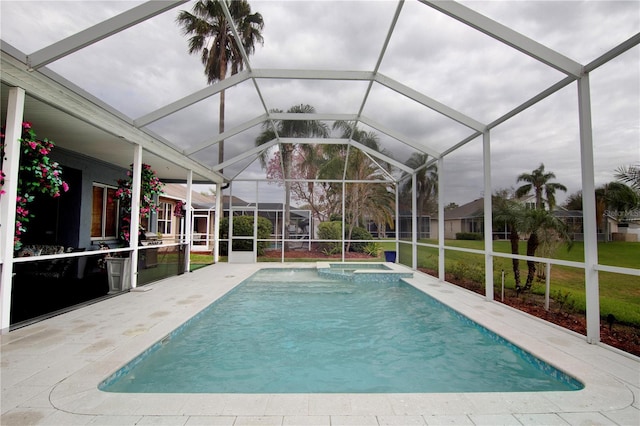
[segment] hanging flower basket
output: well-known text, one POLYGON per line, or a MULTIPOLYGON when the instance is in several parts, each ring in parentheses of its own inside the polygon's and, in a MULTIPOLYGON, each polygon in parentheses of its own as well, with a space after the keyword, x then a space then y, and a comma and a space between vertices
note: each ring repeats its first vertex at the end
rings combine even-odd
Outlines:
MULTIPOLYGON (((69 191, 69 186, 62 178, 62 169, 58 163, 50 159, 49 155, 55 146, 54 142, 47 139, 38 140, 30 122, 22 122, 22 136, 19 141, 21 146, 16 205, 16 211, 14 245, 14 250, 19 250, 22 246, 21 237, 27 230, 26 224, 35 217, 29 210, 28 205, 33 202, 35 198, 41 195, 57 198, 64 192, 69 191)), ((2 158, 4 158, 5 144, 5 137, 4 128, 0 133, 0 149, 2 158)), ((6 174, 0 170, 0 196, 4 193, 2 189, 6 174)))

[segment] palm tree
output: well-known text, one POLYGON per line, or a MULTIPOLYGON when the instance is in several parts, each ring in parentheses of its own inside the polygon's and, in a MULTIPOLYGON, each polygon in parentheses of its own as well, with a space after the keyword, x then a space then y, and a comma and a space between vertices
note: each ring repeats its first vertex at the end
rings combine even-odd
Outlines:
MULTIPOLYGON (((255 142, 256 146, 260 146, 278 137, 302 138, 315 137, 328 137, 329 130, 325 123, 314 120, 273 120, 273 127, 270 121, 263 123, 263 132, 257 137, 255 142)), ((303 151, 315 149, 312 144, 280 144, 280 155, 285 191, 285 212, 284 216, 285 224, 285 239, 289 238, 290 211, 291 203, 291 173, 293 166, 293 155, 295 150, 299 149, 303 151)), ((307 104, 299 104, 288 109, 287 113, 295 113, 310 114, 315 113, 315 108, 307 104)), ((266 167, 269 153, 265 150, 260 158, 263 167, 266 167)), ((283 111, 273 109, 271 113, 280 113, 283 111)), ((285 241, 285 249, 289 246, 285 241)))
MULTIPOLYGON (((193 7, 192 12, 181 11, 176 20, 182 27, 184 35, 191 36, 188 43, 190 54, 200 53, 202 62, 205 67, 204 73, 207 77, 208 84, 224 80, 231 68, 231 75, 243 70, 244 64, 241 52, 241 48, 236 41, 231 30, 231 25, 235 25, 245 51, 247 55, 254 53, 256 41, 263 45, 263 38, 261 32, 264 26, 262 15, 258 13, 252 13, 250 4, 245 0, 224 0, 234 22, 228 22, 220 2, 216 0, 198 0, 193 7)), ((219 122, 219 134, 224 133, 225 99, 225 90, 220 92, 219 122)), ((219 142, 218 162, 222 163, 224 159, 224 140, 219 142)))
MULTIPOLYGON (((431 215, 437 212, 438 176, 437 165, 433 164, 427 167, 423 167, 427 163, 429 156, 425 153, 413 153, 404 164, 414 169, 420 169, 416 175, 417 213, 420 215, 427 214, 431 215)), ((405 179, 404 184, 401 190, 405 195, 411 194, 413 185, 413 179, 405 179)), ((423 235, 420 228, 423 224, 422 220, 418 222, 419 230, 418 228, 419 235, 423 235)))
MULTIPOLYGON (((387 186, 377 183, 350 183, 346 186, 345 205, 348 209, 345 220, 349 220, 346 239, 351 241, 354 228, 360 225, 364 225, 364 216, 375 222, 380 230, 387 224, 393 227, 393 206, 395 199, 394 194, 388 190, 387 186)), ((320 175, 326 174, 329 178, 339 168, 345 169, 345 179, 358 181, 363 180, 384 179, 384 173, 379 167, 390 167, 385 163, 376 164, 362 151, 353 147, 347 151, 344 145, 327 146, 326 154, 329 159, 320 170, 320 175)), ((384 153, 380 146, 378 135, 374 132, 367 132, 354 127, 351 122, 335 121, 333 128, 342 132, 341 136, 358 142, 376 151, 384 153)), ((351 247, 350 241, 346 248, 347 252, 351 247)))
POLYGON ((609 216, 615 215, 615 219, 621 223, 628 219, 629 212, 640 207, 640 193, 633 189, 632 187, 620 182, 611 182, 601 186, 595 190, 596 198, 596 217, 602 221, 600 228, 602 232, 606 232, 605 227, 606 221, 605 214, 607 210, 610 211, 609 216))
MULTIPOLYGON (((511 249, 511 254, 519 255, 519 227, 521 223, 521 219, 525 213, 525 208, 519 203, 507 197, 506 194, 496 194, 493 198, 493 210, 492 215, 494 223, 504 223, 508 230, 511 249)), ((521 292, 521 282, 519 264, 519 260, 514 258, 512 261, 512 268, 517 292, 521 292)))
POLYGON ((626 167, 619 167, 616 171, 615 177, 620 181, 629 184, 631 188, 640 193, 640 164, 637 164, 626 167))
MULTIPOLYGON (((549 233, 567 242, 571 245, 571 240, 568 234, 566 224, 556 217, 549 211, 542 209, 527 209, 521 217, 518 224, 519 228, 524 232, 529 234, 527 242, 527 256, 535 256, 536 252, 542 240, 544 234, 549 235, 549 233)), ((524 287, 525 291, 530 289, 533 283, 536 271, 536 262, 532 260, 527 260, 528 272, 526 281, 524 287)))
POLYGON ((556 190, 567 191, 567 188, 563 185, 559 183, 549 182, 551 179, 555 179, 555 174, 551 172, 545 173, 544 164, 540 164, 540 166, 531 173, 524 173, 518 176, 517 182, 528 182, 516 189, 516 196, 519 198, 529 194, 533 188, 536 199, 536 209, 544 209, 543 192, 546 197, 547 202, 549 206, 549 210, 553 210, 555 203, 555 194, 556 190))

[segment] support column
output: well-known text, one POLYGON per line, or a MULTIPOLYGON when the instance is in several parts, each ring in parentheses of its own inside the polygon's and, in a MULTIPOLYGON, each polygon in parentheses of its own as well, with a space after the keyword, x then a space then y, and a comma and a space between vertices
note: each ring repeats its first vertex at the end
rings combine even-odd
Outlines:
POLYGON ((133 165, 131 211, 130 224, 130 247, 132 250, 130 253, 131 264, 130 275, 131 279, 130 281, 132 289, 137 287, 137 272, 139 252, 138 247, 139 241, 140 207, 141 185, 142 157, 142 145, 134 145, 134 158, 133 165))
POLYGON ((444 197, 443 184, 444 158, 440 157, 438 160, 438 171, 437 169, 438 177, 438 278, 440 282, 445 282, 445 252, 444 248, 445 234, 444 202, 445 203, 444 197))
POLYGON ((417 179, 415 171, 412 175, 412 269, 415 270, 417 269, 417 208, 418 210, 417 201, 417 179))
POLYGON ((598 264, 597 239, 597 225, 594 174, 593 140, 592 129, 589 74, 585 74, 577 81, 578 89, 580 140, 580 151, 582 182, 583 206, 584 250, 586 300, 587 343, 596 343, 600 341, 600 316, 599 293, 599 276, 596 268, 598 264))
POLYGON ((190 272, 190 255, 192 240, 192 225, 193 219, 192 196, 193 172, 192 170, 189 170, 187 176, 187 194, 186 201, 185 224, 185 240, 184 242, 186 246, 185 249, 185 272, 190 272))
POLYGON ((345 236, 346 232, 345 219, 346 205, 345 201, 346 195, 346 186, 343 178, 342 185, 342 221, 341 244, 341 261, 345 263, 345 236))
POLYGON ((23 88, 13 87, 9 89, 5 135, 5 150, 2 170, 6 174, 3 187, 5 193, 0 196, 0 237, 1 241, 0 254, 2 265, 0 279, 0 330, 2 334, 8 333, 10 325, 13 263, 13 251, 15 232, 16 203, 20 152, 20 140, 22 133, 22 125, 24 109, 25 92, 23 88))
MULTIPOLYGON (((219 263, 219 245, 220 225, 220 221, 223 215, 222 188, 222 184, 218 183, 216 186, 215 213, 214 220, 213 253, 214 263, 219 263)), ((209 232, 208 228, 206 232, 209 232)))
POLYGON ((483 133, 483 162, 484 184, 484 239, 485 261, 485 294, 486 300, 490 301, 494 299, 493 266, 493 246, 492 217, 492 195, 491 172, 490 137, 489 129, 483 133))
POLYGON ((395 187, 396 191, 395 214, 395 243, 396 259, 396 263, 400 263, 400 246, 399 242, 400 222, 400 211, 399 207, 400 203, 399 197, 400 187, 399 182, 396 182, 395 187))

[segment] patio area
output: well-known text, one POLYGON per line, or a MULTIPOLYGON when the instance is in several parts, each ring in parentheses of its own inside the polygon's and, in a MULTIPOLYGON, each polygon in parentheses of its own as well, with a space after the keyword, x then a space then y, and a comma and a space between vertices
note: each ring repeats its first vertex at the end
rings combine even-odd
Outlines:
POLYGON ((1 360, 2 395, 0 424, 6 425, 71 425, 75 424, 108 425, 439 425, 447 424, 464 425, 638 425, 640 421, 640 360, 603 346, 587 344, 584 338, 497 303, 486 302, 483 297, 418 272, 407 282, 583 382, 586 388, 574 392, 407 394, 117 394, 98 391, 98 384, 137 355, 262 267, 315 266, 315 264, 239 265, 220 263, 184 275, 160 281, 131 292, 2 335, 1 360))

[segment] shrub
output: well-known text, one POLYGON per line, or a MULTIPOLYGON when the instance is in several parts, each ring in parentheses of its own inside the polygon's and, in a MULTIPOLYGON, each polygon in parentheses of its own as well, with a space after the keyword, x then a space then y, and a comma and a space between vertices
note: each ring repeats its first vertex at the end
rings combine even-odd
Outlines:
MULTIPOLYGON (((337 221, 331 222, 323 222, 318 225, 318 238, 322 240, 341 240, 342 236, 342 229, 341 222, 337 221)), ((340 252, 341 249, 340 242, 328 242, 323 244, 323 252, 330 254, 334 254, 340 252)))
MULTIPOLYGON (((254 216, 233 216, 233 236, 249 236, 253 235, 253 230, 254 216)), ((257 239, 268 239, 271 235, 272 229, 272 225, 271 221, 263 217, 258 217, 258 222, 257 239)), ((234 240, 232 249, 240 251, 251 251, 252 245, 252 241, 248 240, 234 240)), ((229 218, 226 217, 220 220, 220 226, 219 239, 229 239, 229 218)), ((269 242, 259 241, 257 245, 257 254, 262 256, 269 242)), ((228 255, 228 241, 220 241, 220 254, 224 256, 228 255)))
MULTIPOLYGON (((354 227, 351 236, 351 240, 372 240, 373 236, 365 228, 359 227, 354 227)), ((350 251, 364 253, 366 247, 368 243, 360 243, 352 242, 350 246, 350 251)))
MULTIPOLYGON (((342 223, 339 221, 334 221, 330 222, 323 222, 318 225, 318 235, 319 239, 328 240, 341 240, 342 236, 342 223)), ((352 232, 351 239, 354 240, 372 240, 373 236, 364 228, 360 227, 354 227, 352 232)), ((363 243, 352 242, 350 246, 350 251, 364 253, 368 243, 362 242, 363 243)), ((336 253, 340 251, 340 242, 332 242, 330 243, 324 243, 324 250, 329 252, 336 253)))
POLYGON ((380 244, 379 244, 375 242, 370 242, 365 245, 363 252, 373 257, 378 257, 379 253, 380 255, 381 248, 380 244))
POLYGON ((483 238, 482 234, 478 233, 462 232, 458 233, 456 233, 456 240, 482 240, 483 238))

